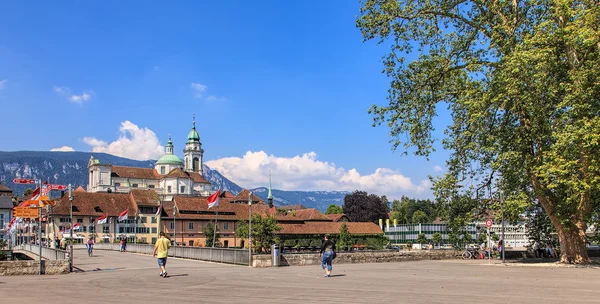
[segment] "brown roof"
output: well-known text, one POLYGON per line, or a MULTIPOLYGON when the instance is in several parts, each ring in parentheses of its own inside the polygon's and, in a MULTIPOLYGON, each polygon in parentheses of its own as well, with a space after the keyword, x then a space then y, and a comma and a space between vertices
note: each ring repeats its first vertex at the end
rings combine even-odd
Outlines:
POLYGON ((154 190, 150 190, 132 189, 130 192, 133 201, 139 205, 146 206, 157 206, 160 204, 160 200, 159 196, 154 190))
POLYGON ((300 220, 305 221, 330 221, 332 220, 314 208, 309 209, 305 209, 295 210, 291 211, 284 215, 278 215, 277 218, 278 221, 296 221, 300 220))
POLYGON ((291 205, 283 206, 279 207, 279 209, 288 210, 296 210, 307 209, 306 207, 300 204, 296 204, 298 205, 291 205))
POLYGON ((189 176, 193 179, 194 183, 206 183, 210 184, 210 182, 205 179, 200 173, 196 172, 188 172, 189 176))
POLYGON ((86 191, 82 186, 78 186, 75 190, 72 191, 76 192, 86 192, 86 191))
POLYGON ((344 214, 326 214, 325 216, 329 218, 330 219, 335 222, 339 222, 342 218, 346 217, 348 220, 348 217, 344 214))
POLYGON ((152 168, 140 168, 132 167, 116 166, 112 166, 112 176, 115 176, 125 178, 149 179, 160 179, 160 176, 156 170, 152 168))
POLYGON ((11 189, 6 186, 2 184, 0 184, 0 192, 12 192, 12 189, 11 189))
MULTIPOLYGON (((107 193, 101 192, 97 193, 81 192, 73 192, 73 205, 78 210, 73 212, 73 215, 82 216, 100 216, 107 213, 110 216, 117 216, 123 211, 131 207, 133 202, 129 194, 115 193, 107 193), (97 212, 95 209, 96 206, 100 208, 101 212, 97 212)), ((70 211, 70 205, 68 195, 62 197, 53 208, 53 215, 69 215, 70 211)), ((130 210, 129 214, 134 214, 135 210, 130 210)))
POLYGON ((220 196, 224 198, 226 198, 231 199, 235 197, 231 192, 226 190, 227 191, 223 191, 220 196))
POLYGON ((303 224, 287 224, 283 223, 279 225, 283 228, 277 233, 282 235, 323 234, 339 234, 342 225, 346 224, 350 234, 359 235, 366 235, 383 234, 383 232, 379 226, 373 223, 369 222, 307 222, 303 224))
MULTIPOLYGON (((239 194, 232 199, 230 200, 233 202, 246 202, 247 204, 248 200, 250 191, 247 189, 243 189, 239 194)), ((252 194, 252 202, 255 203, 263 203, 264 205, 264 201, 253 193, 252 194)))
MULTIPOLYGON (((173 201, 177 208, 177 218, 188 219, 200 219, 211 220, 215 218, 217 210, 217 207, 208 208, 207 198, 201 197, 175 196, 173 201)), ((220 198, 218 208, 219 214, 219 219, 236 220, 247 220, 249 216, 249 206, 245 204, 237 204, 231 203, 229 199, 224 198, 220 198)), ((270 208, 264 204, 252 204, 252 214, 269 214, 273 215, 277 212, 275 208, 270 208)), ((163 207, 167 218, 172 218, 173 214, 173 203, 163 203, 163 207)))
POLYGON ((172 170, 165 176, 162 178, 191 178, 188 174, 180 168, 176 168, 172 170))

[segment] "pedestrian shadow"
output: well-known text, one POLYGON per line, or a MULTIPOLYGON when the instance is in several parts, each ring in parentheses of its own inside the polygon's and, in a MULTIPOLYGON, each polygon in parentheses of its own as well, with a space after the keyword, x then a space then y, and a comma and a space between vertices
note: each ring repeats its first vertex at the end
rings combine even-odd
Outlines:
POLYGON ((330 275, 330 277, 343 277, 347 275, 345 274, 332 274, 334 275, 330 275))
POLYGON ((189 274, 179 274, 175 275, 167 275, 167 277, 165 278, 178 277, 189 276, 187 275, 189 274))

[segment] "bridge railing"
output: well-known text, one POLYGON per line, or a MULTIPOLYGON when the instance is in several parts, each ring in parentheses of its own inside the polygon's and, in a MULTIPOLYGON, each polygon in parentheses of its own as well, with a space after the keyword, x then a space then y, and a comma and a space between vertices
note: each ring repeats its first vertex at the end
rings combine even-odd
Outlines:
MULTIPOLYGON (((49 260, 66 260, 67 258, 67 251, 56 249, 46 247, 42 247, 42 257, 49 260)), ((39 254, 39 247, 38 245, 28 244, 22 244, 16 247, 17 248, 23 250, 25 250, 37 255, 39 254)))
MULTIPOLYGON (((182 246, 172 246, 169 250, 169 256, 190 259, 200 260, 223 263, 243 265, 249 265, 248 249, 219 248, 182 246)), ((154 245, 142 244, 127 244, 126 250, 128 252, 152 255, 154 250, 154 245)), ((120 251, 120 244, 116 243, 98 243, 94 245, 94 249, 99 250, 105 250, 120 251)), ((74 245, 74 249, 85 249, 86 245, 74 245)))

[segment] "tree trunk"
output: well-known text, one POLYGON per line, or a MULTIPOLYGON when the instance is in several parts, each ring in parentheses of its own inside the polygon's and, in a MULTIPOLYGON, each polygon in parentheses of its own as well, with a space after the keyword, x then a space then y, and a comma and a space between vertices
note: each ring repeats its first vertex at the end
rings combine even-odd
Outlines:
POLYGON ((554 216, 549 215, 550 218, 558 234, 560 245, 560 263, 577 264, 586 264, 590 262, 587 251, 585 229, 585 223, 582 221, 578 221, 567 227, 564 225, 554 216))

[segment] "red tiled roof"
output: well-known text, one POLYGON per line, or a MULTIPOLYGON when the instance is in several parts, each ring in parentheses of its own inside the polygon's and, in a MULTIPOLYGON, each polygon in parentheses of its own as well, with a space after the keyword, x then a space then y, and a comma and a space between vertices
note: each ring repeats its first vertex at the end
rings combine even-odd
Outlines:
POLYGON ((86 192, 86 191, 82 186, 78 186, 75 190, 72 191, 76 192, 86 192))
MULTIPOLYGON (((250 191, 247 189, 243 189, 239 194, 232 199, 230 200, 233 202, 248 202, 249 194, 250 191)), ((257 196, 253 193, 252 194, 252 202, 255 203, 263 203, 264 205, 264 201, 257 196)))
POLYGON ((132 189, 130 192, 133 201, 137 204, 143 206, 158 206, 160 202, 160 199, 158 194, 153 190, 132 189))
MULTIPOLYGON (((210 220, 215 218, 218 207, 208 208, 207 199, 206 197, 200 197, 175 196, 173 201, 177 208, 177 218, 188 219, 203 219, 210 220)), ((249 206, 245 204, 235 204, 230 202, 229 199, 224 198, 220 198, 218 210, 219 212, 219 219, 238 220, 247 220, 249 216, 249 206)), ((276 208, 268 208, 268 206, 264 204, 252 204, 252 214, 276 214, 276 208)), ((173 217, 173 203, 169 204, 163 203, 163 206, 166 213, 166 217, 171 218, 173 217)))
POLYGON ((307 222, 303 224, 289 224, 281 223, 282 230, 280 230, 277 234, 288 235, 317 234, 339 234, 342 225, 346 224, 350 234, 357 235, 372 235, 376 234, 378 235, 383 234, 383 232, 378 225, 370 222, 307 222))
MULTIPOLYGON (((85 216, 100 216, 107 213, 110 216, 117 216, 123 211, 129 208, 130 210, 129 215, 134 214, 135 210, 131 210, 132 204, 133 202, 129 194, 115 193, 107 193, 101 192, 97 193, 81 192, 73 192, 73 205, 79 211, 74 211, 72 215, 85 216), (97 205, 103 212, 96 212, 95 208, 97 205)), ((64 195, 62 199, 58 200, 56 204, 53 208, 53 215, 70 215, 70 205, 68 195, 64 195)))
POLYGON ((205 183, 210 184, 210 182, 205 179, 200 173, 196 172, 188 172, 189 176, 193 179, 194 183, 205 183))
POLYGON ((283 206, 279 207, 279 209, 286 210, 296 210, 307 209, 306 207, 300 204, 296 204, 298 205, 291 205, 283 206))
POLYGON ((326 214, 325 216, 329 218, 330 219, 335 222, 339 222, 341 219, 345 217, 348 218, 345 214, 326 214))
POLYGON ((229 199, 231 199, 235 197, 232 193, 226 190, 221 193, 221 197, 229 199))
POLYGON ((6 186, 2 184, 0 184, 0 192, 12 192, 12 189, 11 189, 6 186))
POLYGON ((115 176, 125 178, 149 179, 160 179, 160 176, 156 170, 152 168, 140 168, 132 167, 116 166, 112 166, 112 175, 115 176))
POLYGON ((277 218, 278 221, 300 221, 298 220, 305 221, 330 221, 332 220, 314 208, 309 209, 305 209, 295 210, 291 211, 284 215, 278 215, 277 218))
POLYGON ((176 168, 172 170, 165 176, 162 178, 191 178, 187 173, 180 168, 176 168))

